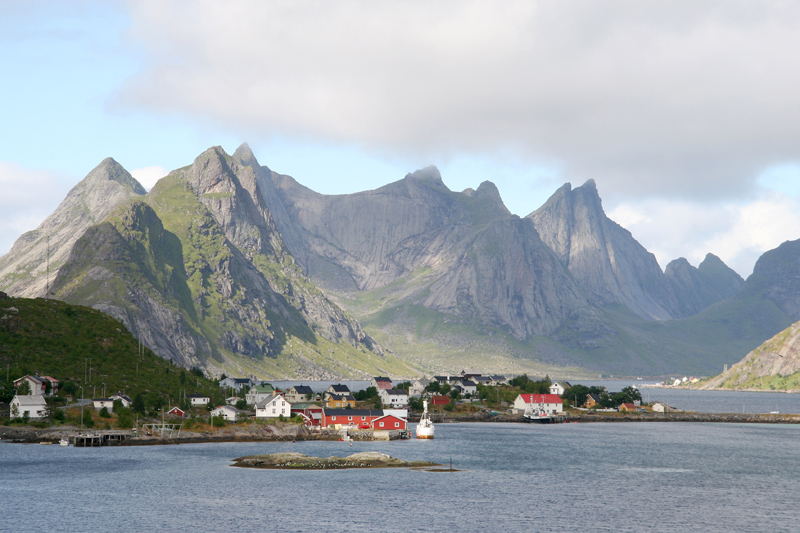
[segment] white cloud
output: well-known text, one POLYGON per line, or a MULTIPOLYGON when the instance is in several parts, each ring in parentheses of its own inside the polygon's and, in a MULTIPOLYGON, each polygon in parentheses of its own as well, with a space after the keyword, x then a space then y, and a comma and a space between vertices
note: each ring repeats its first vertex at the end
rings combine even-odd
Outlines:
POLYGON ((69 190, 64 184, 65 180, 51 172, 39 170, 23 168, 13 163, 0 161, 0 231, 0 255, 7 253, 15 241, 22 233, 35 229, 58 205, 69 190))
POLYGON ((157 181, 168 174, 167 170, 160 166, 151 166, 147 167, 141 168, 130 171, 130 174, 148 191, 154 186, 157 181))
POLYGON ((756 261, 761 254, 776 247, 786 240, 794 240, 800 237, 800 200, 774 191, 763 191, 756 200, 746 204, 730 204, 710 205, 697 202, 669 201, 651 201, 635 204, 621 204, 610 210, 609 217, 628 229, 643 246, 655 254, 662 268, 673 259, 684 257, 696 267, 709 252, 718 256, 729 266, 745 278, 750 274, 756 261))
POLYGON ((184 115, 211 122, 247 138, 279 136, 358 145, 380 152, 427 153, 432 163, 451 154, 501 154, 511 148, 529 161, 561 163, 565 178, 577 182, 594 177, 610 195, 626 198, 665 195, 675 198, 741 197, 754 192, 756 175, 771 163, 800 161, 800 108, 795 104, 800 85, 800 4, 679 1, 657 3, 634 0, 557 2, 512 0, 496 3, 472 1, 342 2, 275 1, 195 2, 144 0, 131 3, 130 39, 144 50, 145 68, 120 92, 119 104, 184 115))

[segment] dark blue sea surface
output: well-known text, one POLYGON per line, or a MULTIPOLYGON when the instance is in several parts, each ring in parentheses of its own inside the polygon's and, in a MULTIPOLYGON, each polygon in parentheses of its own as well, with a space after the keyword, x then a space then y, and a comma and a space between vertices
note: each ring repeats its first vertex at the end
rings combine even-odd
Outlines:
POLYGON ((21 531, 561 531, 798 531, 796 496, 800 483, 800 426, 685 423, 613 423, 542 425, 487 423, 437 424, 434 441, 357 442, 352 448, 344 442, 225 443, 136 447, 81 448, 0 443, 0 531, 21 531), (254 470, 229 467, 231 460, 248 454, 294 451, 316 456, 345 455, 358 451, 380 451, 405 460, 421 459, 454 465, 461 472, 439 473, 400 469, 317 471, 254 470))

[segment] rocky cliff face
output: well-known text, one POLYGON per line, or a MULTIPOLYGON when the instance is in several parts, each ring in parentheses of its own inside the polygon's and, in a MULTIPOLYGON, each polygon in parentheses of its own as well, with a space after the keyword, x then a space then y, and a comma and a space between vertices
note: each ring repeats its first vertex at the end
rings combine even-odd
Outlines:
POLYGON ((596 305, 621 304, 645 319, 667 319, 679 316, 678 303, 654 256, 636 241, 629 232, 611 220, 605 215, 594 181, 589 179, 584 185, 573 190, 570 184, 564 185, 540 208, 526 217, 532 221, 542 239, 556 254, 573 275, 582 288, 591 294, 596 305))
POLYGON ((60 268, 67 258, 75 242, 91 226, 100 222, 121 203, 145 194, 144 188, 118 163, 110 158, 103 161, 72 189, 56 210, 42 222, 38 228, 24 234, 17 240, 8 254, 0 258, 0 289, 18 297, 41 297, 45 295, 47 285, 53 283, 60 268), (49 255, 49 280, 47 273, 49 255))
POLYGON ((553 333, 570 315, 588 309, 588 302, 553 253, 541 242, 531 222, 511 216, 503 204, 495 186, 489 182, 460 193, 448 190, 434 166, 407 175, 403 180, 369 191, 352 195, 326 196, 312 192, 285 176, 270 175, 289 218, 277 225, 299 228, 293 250, 313 279, 333 289, 377 290, 392 284, 406 284, 409 291, 400 299, 446 314, 458 322, 505 328, 517 339, 553 333))
POLYGON ((800 322, 796 322, 773 337, 751 352, 743 359, 721 374, 703 383, 699 388, 705 389, 724 388, 744 389, 777 390, 800 389, 800 322))
POLYGON ((263 198, 257 163, 245 145, 232 158, 215 146, 202 154, 190 165, 165 176, 142 201, 124 205, 79 240, 55 283, 56 296, 67 301, 96 307, 122 320, 131 331, 157 353, 187 367, 198 365, 240 373, 277 374, 311 377, 363 376, 378 369, 414 372, 387 353, 348 316, 310 283, 285 247, 263 198))
POLYGON ((748 293, 758 293, 762 294, 784 312, 793 321, 800 320, 800 240, 785 242, 775 249, 764 253, 755 264, 753 273, 747 279, 745 289, 748 293))
POLYGON ((744 285, 744 280, 734 271, 728 267, 716 256, 709 253, 696 269, 686 259, 680 258, 670 262, 665 270, 665 274, 676 297, 679 307, 679 316, 684 317, 692 316, 715 303, 733 296, 739 292, 744 285))

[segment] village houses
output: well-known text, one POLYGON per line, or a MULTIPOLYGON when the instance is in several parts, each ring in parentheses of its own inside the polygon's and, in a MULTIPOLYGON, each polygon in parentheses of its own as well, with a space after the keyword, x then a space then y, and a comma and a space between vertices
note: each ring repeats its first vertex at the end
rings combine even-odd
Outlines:
POLYGON ((214 408, 211 412, 211 417, 221 417, 227 421, 233 422, 237 421, 239 417, 240 411, 233 407, 228 405, 223 405, 214 408))
POLYGON ((518 413, 523 413, 527 410, 541 410, 548 414, 557 414, 563 412, 563 401, 558 395, 552 394, 519 394, 515 400, 512 409, 518 413))
POLYGON ((30 419, 37 419, 45 417, 47 413, 47 406, 43 395, 15 395, 10 404, 10 414, 12 418, 23 418, 27 415, 30 419))
POLYGON ((426 388, 432 381, 423 377, 412 382, 409 388, 408 393, 409 397, 419 398, 423 396, 426 388))
POLYGON ((397 408, 408 407, 408 394, 405 390, 389 388, 391 389, 383 389, 379 390, 379 395, 382 405, 388 407, 397 408))
POLYGON ((192 407, 201 406, 205 406, 209 404, 210 400, 209 396, 197 393, 186 396, 190 400, 190 404, 192 407))
POLYGON ((255 406, 255 418, 276 418, 281 416, 286 417, 291 417, 291 403, 282 395, 276 392, 275 392, 260 401, 255 406))
POLYGON ((370 382, 370 386, 375 388, 379 392, 385 389, 390 389, 393 387, 392 382, 390 378, 381 376, 372 377, 370 382))
POLYGON ((284 395, 287 401, 291 403, 298 403, 313 400, 315 395, 310 386, 300 385, 298 386, 294 386, 285 391, 284 395))
POLYGON ((270 384, 253 385, 245 396, 246 403, 249 405, 255 405, 276 392, 270 384))
POLYGON ((15 389, 19 389, 23 382, 27 382, 30 389, 30 395, 36 396, 41 395, 53 395, 58 392, 59 380, 48 376, 30 375, 26 375, 14 381, 14 385, 15 389))

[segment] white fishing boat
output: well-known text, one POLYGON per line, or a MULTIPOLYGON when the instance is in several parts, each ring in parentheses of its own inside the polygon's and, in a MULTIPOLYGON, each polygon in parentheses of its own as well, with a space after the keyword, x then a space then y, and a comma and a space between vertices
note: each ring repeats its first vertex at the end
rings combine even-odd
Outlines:
POLYGON ((69 446, 69 439, 66 437, 62 437, 59 442, 60 446, 69 446))
POLYGON ((551 415, 547 414, 545 410, 541 408, 529 408, 524 412, 523 418, 525 422, 534 423, 539 423, 544 424, 553 422, 553 418, 551 415))
POLYGON ((434 426, 429 416, 427 408, 428 403, 427 400, 423 400, 423 405, 424 409, 415 431, 417 439, 434 439, 434 426))

